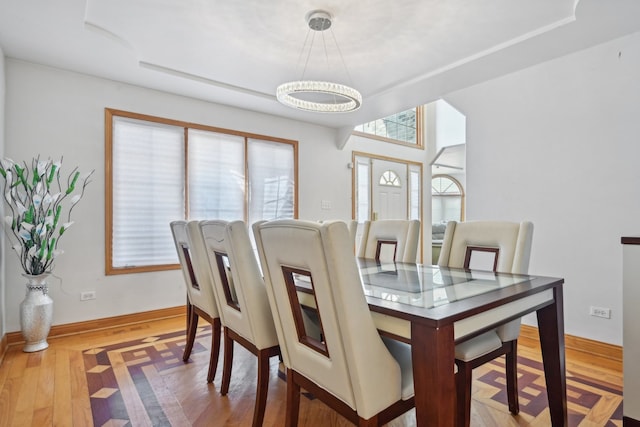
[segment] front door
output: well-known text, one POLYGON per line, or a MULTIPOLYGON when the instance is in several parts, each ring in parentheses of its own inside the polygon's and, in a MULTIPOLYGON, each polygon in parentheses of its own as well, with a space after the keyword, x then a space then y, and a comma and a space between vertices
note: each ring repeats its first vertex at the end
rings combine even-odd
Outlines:
MULTIPOLYGON (((396 219, 415 219, 422 220, 422 166, 418 163, 396 159, 376 157, 366 153, 358 153, 354 152, 353 161, 354 216, 360 225, 367 220, 396 219)), ((356 241, 359 242, 361 238, 361 226, 357 230, 356 241)), ((422 249, 418 258, 422 260, 422 249)))
POLYGON ((387 160, 371 159, 372 165, 372 219, 376 220, 381 219, 407 219, 409 186, 408 183, 408 168, 406 164, 387 160))

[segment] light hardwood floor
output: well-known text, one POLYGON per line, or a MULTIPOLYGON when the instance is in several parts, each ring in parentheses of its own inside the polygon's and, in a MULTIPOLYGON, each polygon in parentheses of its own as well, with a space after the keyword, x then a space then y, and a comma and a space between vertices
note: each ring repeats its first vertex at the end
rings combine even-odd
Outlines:
MULTIPOLYGON (((0 426, 92 426, 93 420, 86 371, 84 351, 185 329, 184 316, 161 320, 50 339, 50 347, 45 351, 28 354, 22 352, 19 345, 10 346, 0 369, 0 426)), ((209 339, 200 340, 208 348, 192 355, 193 363, 167 370, 165 374, 155 377, 164 393, 179 403, 164 411, 175 421, 171 425, 244 426, 251 424, 256 384, 256 361, 253 355, 236 346, 233 375, 229 394, 223 398, 219 393, 222 365, 221 361, 213 385, 206 385, 209 339)), ((545 410, 533 417, 525 414, 514 417, 509 414, 506 406, 489 397, 495 394, 495 389, 475 380, 472 408, 472 426, 486 427, 501 426, 547 426, 550 422, 545 410)), ((594 384, 602 383, 622 387, 621 363, 567 350, 567 372, 590 378, 594 384)), ((271 358, 272 372, 264 426, 282 426, 284 422, 285 383, 278 375, 279 364, 277 358, 271 358)), ((351 425, 318 401, 304 398, 301 401, 300 426, 346 426, 351 425)), ((587 410, 568 404, 571 410, 582 412, 579 423, 569 425, 592 426, 618 425, 608 421, 612 411, 620 403, 621 397, 603 396, 594 407, 587 410)), ((536 341, 525 337, 520 339, 519 354, 533 361, 541 361, 540 352, 536 341)), ((415 418, 412 411, 388 424, 394 427, 415 425, 415 418)), ((124 399, 130 399, 139 394, 135 387, 124 382, 119 385, 124 399)), ((157 425, 140 414, 131 414, 131 425, 157 425)), ((481 366, 474 371, 474 379, 485 373, 481 366)), ((109 426, 122 425, 110 421, 109 426)))

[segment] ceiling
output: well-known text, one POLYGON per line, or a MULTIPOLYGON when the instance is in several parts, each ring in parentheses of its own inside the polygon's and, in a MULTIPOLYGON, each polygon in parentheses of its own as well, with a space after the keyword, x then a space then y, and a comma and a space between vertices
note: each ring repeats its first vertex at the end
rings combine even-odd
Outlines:
POLYGON ((436 154, 431 162, 432 170, 432 174, 438 174, 459 175, 465 173, 466 163, 466 144, 463 143, 441 148, 436 154))
POLYGON ((437 99, 445 94, 513 71, 640 30, 640 0, 359 0, 55 0, 0 0, 0 45, 7 56, 205 100, 337 128, 336 136, 347 135, 355 125, 437 99), (318 8, 333 14, 332 29, 348 71, 344 71, 338 50, 327 41, 328 68, 322 45, 316 41, 305 77, 351 84, 363 94, 363 106, 353 113, 324 114, 299 111, 280 105, 274 95, 276 87, 283 82, 302 78, 303 64, 299 59, 308 29, 304 15, 318 8))

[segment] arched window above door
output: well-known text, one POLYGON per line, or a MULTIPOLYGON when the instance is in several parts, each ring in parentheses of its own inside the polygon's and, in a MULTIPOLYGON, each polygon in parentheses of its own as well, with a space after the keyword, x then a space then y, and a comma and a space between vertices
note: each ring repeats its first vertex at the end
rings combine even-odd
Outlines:
POLYGON ((402 186, 400 178, 394 171, 390 170, 386 170, 380 177, 379 181, 379 185, 385 186, 400 187, 402 186))

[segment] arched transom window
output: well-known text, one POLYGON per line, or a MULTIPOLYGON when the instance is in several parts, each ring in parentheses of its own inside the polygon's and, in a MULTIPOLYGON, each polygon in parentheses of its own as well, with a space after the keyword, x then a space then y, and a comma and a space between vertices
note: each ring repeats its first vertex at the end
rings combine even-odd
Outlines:
POLYGON ((400 179, 400 178, 395 172, 391 170, 387 170, 381 175, 379 181, 379 185, 387 186, 400 187, 402 186, 400 179))

